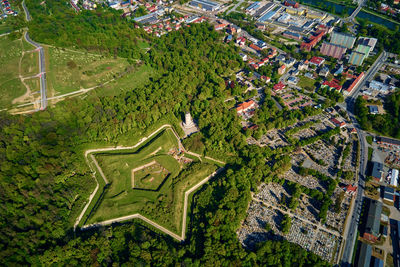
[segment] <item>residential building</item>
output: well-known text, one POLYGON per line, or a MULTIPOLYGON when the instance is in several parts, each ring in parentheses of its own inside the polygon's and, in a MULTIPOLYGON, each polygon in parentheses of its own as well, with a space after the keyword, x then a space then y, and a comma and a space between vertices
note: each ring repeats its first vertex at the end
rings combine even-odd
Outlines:
POLYGON ((349 49, 352 49, 357 38, 349 34, 336 32, 332 32, 330 40, 330 42, 334 44, 343 46, 349 49))
POLYGON ((329 68, 326 66, 325 66, 321 68, 319 72, 319 75, 324 77, 328 77, 327 76, 329 73, 329 68))
POLYGON ((378 182, 382 179, 383 171, 383 164, 378 162, 373 162, 373 166, 371 174, 372 177, 378 182))
POLYGON ((293 66, 296 61, 294 58, 289 58, 285 60, 284 63, 287 68, 291 67, 292 66, 293 66))
POLYGON ((319 57, 315 56, 311 58, 309 62, 309 63, 314 65, 318 67, 322 65, 325 61, 325 59, 321 57, 319 57))
POLYGON ((320 52, 324 55, 333 57, 339 59, 341 59, 346 52, 347 50, 347 48, 343 46, 330 43, 324 42, 321 47, 320 52))
POLYGON ((214 2, 207 0, 193 0, 188 4, 194 7, 196 7, 202 9, 206 11, 215 11, 220 9, 220 4, 216 2, 214 2))
POLYGON ((338 69, 335 71, 334 76, 336 76, 342 73, 344 69, 343 66, 344 65, 340 65, 338 69))
POLYGON ((236 43, 240 46, 244 46, 246 42, 246 38, 244 37, 239 37, 238 39, 237 37, 236 43))
POLYGON ((302 71, 303 70, 308 70, 308 64, 307 64, 303 61, 301 61, 298 66, 298 68, 297 66, 298 70, 302 71))
POLYGON ((380 221, 382 210, 382 202, 375 200, 369 199, 365 199, 367 200, 366 211, 368 212, 366 218, 365 227, 363 235, 363 238, 367 240, 372 243, 375 243, 378 239, 379 235, 380 221))
POLYGON ((357 76, 350 86, 344 91, 344 94, 347 95, 351 94, 352 90, 357 86, 359 85, 359 84, 362 80, 365 74, 364 73, 363 71, 359 76, 357 76))
POLYGON ((258 30, 265 30, 266 28, 265 24, 258 22, 254 25, 256 26, 258 30))
POLYGON ((369 105, 368 108, 369 108, 369 112, 370 114, 374 114, 374 115, 379 113, 378 111, 378 107, 375 105, 369 105))
POLYGON ((315 78, 313 74, 309 72, 308 72, 305 74, 303 75, 308 78, 313 79, 315 78))
POLYGON ((396 187, 397 187, 398 183, 399 171, 396 169, 392 169, 390 175, 390 185, 396 187))
POLYGON ((324 81, 321 87, 324 88, 329 88, 331 90, 335 90, 339 92, 341 91, 342 87, 339 83, 340 82, 336 79, 334 79, 330 81, 324 81))
POLYGON ((357 190, 357 186, 355 186, 348 184, 350 185, 343 186, 342 188, 346 193, 350 195, 354 195, 355 194, 357 190))
POLYGON ((383 200, 388 201, 386 202, 394 203, 395 199, 395 189, 392 187, 385 186, 384 188, 384 192, 383 196, 384 194, 383 200))
POLYGON ((282 90, 287 86, 281 82, 280 82, 276 84, 275 84, 273 88, 274 91, 277 92, 282 90))
POLYGON ((278 68, 278 73, 279 75, 283 75, 284 74, 286 70, 286 66, 284 65, 282 65, 282 66, 278 68))
POLYGON ((377 144, 378 142, 379 146, 383 148, 388 149, 400 150, 400 142, 399 140, 383 137, 378 137, 377 140, 377 144))
POLYGON ((241 114, 249 110, 254 108, 255 106, 255 102, 253 100, 249 100, 249 101, 244 102, 238 105, 238 107, 236 109, 237 113, 240 114, 241 114))
POLYGON ((358 257, 357 267, 370 267, 372 254, 372 246, 368 244, 361 242, 360 243, 361 247, 360 248, 359 259, 358 257))
POLYGON ((337 120, 339 119, 333 118, 329 120, 336 126, 334 127, 338 127, 342 128, 346 126, 346 123, 342 121, 337 120))
POLYGON ((263 75, 264 76, 262 76, 259 78, 267 83, 269 83, 271 80, 271 78, 263 75))
POLYGON ((222 23, 215 25, 214 28, 216 31, 221 30, 228 26, 228 24, 226 23, 222 23))
POLYGON ((299 79, 299 78, 292 76, 291 76, 287 79, 287 83, 294 85, 296 85, 298 83, 299 79))
POLYGON ((248 60, 248 56, 247 55, 243 53, 239 53, 239 55, 242 59, 243 61, 247 61, 248 60))
POLYGON ((249 47, 257 51, 257 52, 262 50, 263 49, 258 46, 254 44, 250 44, 250 46, 249 47))

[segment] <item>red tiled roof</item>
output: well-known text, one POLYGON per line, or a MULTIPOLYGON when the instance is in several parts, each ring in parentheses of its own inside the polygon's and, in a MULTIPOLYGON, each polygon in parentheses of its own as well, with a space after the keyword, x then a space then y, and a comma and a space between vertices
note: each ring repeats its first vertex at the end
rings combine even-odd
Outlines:
POLYGON ((279 82, 279 83, 274 85, 273 89, 276 91, 278 91, 283 89, 287 86, 281 82, 279 82))
POLYGON ((255 44, 251 44, 250 47, 251 48, 257 51, 261 51, 262 49, 256 45, 255 44))
POLYGON ((350 185, 348 185, 344 187, 342 188, 344 188, 346 192, 356 192, 357 188, 357 186, 353 186, 349 184, 350 185))
POLYGON ((342 86, 340 85, 338 80, 334 79, 331 81, 326 81, 322 84, 324 85, 329 86, 327 87, 333 88, 339 91, 342 89, 342 86))
POLYGON ((236 107, 237 112, 241 112, 246 110, 247 109, 252 107, 252 106, 256 103, 252 100, 244 102, 240 104, 239 104, 237 108, 236 107))
POLYGON ((318 65, 322 64, 325 60, 325 59, 321 57, 317 57, 315 56, 311 58, 310 61, 312 63, 318 65))
POLYGON ((346 91, 350 93, 359 82, 363 77, 364 76, 364 72, 362 72, 352 83, 346 90, 346 91))

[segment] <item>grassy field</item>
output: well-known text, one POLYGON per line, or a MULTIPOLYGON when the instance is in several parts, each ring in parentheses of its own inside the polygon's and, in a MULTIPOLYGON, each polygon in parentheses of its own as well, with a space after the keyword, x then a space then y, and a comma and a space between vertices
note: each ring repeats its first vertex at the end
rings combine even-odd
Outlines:
POLYGON ((40 94, 40 79, 38 78, 30 78, 32 79, 27 79, 23 81, 28 85, 31 90, 32 93, 35 94, 40 94))
POLYGON ((86 223, 94 223, 136 213, 141 214, 176 233, 180 233, 181 229, 184 194, 187 190, 209 175, 217 169, 217 164, 196 162, 190 163, 183 163, 177 160, 173 155, 178 155, 178 141, 170 129, 166 129, 136 150, 119 150, 94 154, 100 167, 109 181, 101 200, 94 210, 86 223), (153 164, 135 172, 135 188, 132 189, 132 170, 149 163, 153 164))
POLYGON ((13 99, 17 98, 25 93, 26 89, 21 82, 19 78, 19 61, 22 55, 22 44, 20 40, 9 40, 7 36, 2 36, 4 37, 0 37, 0 64, 1 68, 0 75, 0 109, 10 106, 13 99))
POLYGON ((140 86, 144 86, 149 81, 150 77, 154 77, 155 73, 153 69, 149 66, 145 65, 141 65, 139 66, 135 66, 135 69, 133 71, 128 73, 122 77, 107 84, 102 87, 96 89, 97 95, 106 96, 112 96, 117 95, 125 91, 134 89, 140 86))
POLYGON ((82 89, 90 88, 106 82, 113 79, 119 74, 125 72, 130 65, 126 59, 120 58, 115 59, 110 57, 104 57, 100 55, 88 53, 82 51, 78 51, 51 47, 46 47, 46 56, 48 56, 48 71, 47 76, 49 89, 54 91, 54 95, 64 94, 82 89))
POLYGON ((37 75, 39 72, 39 57, 38 52, 28 52, 23 55, 21 63, 21 74, 23 77, 27 77, 37 75))
POLYGON ((169 173, 168 169, 167 169, 157 161, 153 161, 155 162, 152 165, 142 169, 134 172, 134 184, 134 188, 153 190, 157 190, 158 188, 169 174, 169 173))
POLYGON ((309 88, 312 90, 315 90, 315 85, 316 81, 307 77, 303 76, 299 76, 299 81, 297 85, 298 86, 306 90, 309 88))

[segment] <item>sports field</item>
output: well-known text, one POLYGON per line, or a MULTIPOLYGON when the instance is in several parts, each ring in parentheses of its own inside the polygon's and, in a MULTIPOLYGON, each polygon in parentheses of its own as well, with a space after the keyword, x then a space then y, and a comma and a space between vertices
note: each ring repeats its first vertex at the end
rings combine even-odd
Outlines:
POLYGON ((131 149, 121 149, 105 152, 100 152, 93 155, 109 183, 101 199, 91 213, 85 224, 90 224, 138 213, 176 233, 181 233, 182 227, 184 196, 185 192, 215 171, 219 167, 211 163, 203 163, 198 160, 188 159, 179 149, 179 142, 169 127, 135 150, 131 149))

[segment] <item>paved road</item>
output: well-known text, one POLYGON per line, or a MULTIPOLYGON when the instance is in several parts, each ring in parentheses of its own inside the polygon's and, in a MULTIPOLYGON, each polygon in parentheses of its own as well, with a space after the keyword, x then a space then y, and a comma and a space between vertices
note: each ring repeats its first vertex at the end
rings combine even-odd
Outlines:
MULTIPOLYGON (((34 46, 38 49, 39 49, 39 57, 40 77, 40 86, 41 102, 40 100, 41 108, 39 109, 43 110, 46 109, 47 105, 46 82, 46 77, 45 60, 44 51, 43 47, 39 44, 30 39, 28 32, 25 32, 25 40, 34 46)), ((32 20, 29 12, 25 4, 25 1, 23 1, 22 4, 23 7, 25 12, 26 20, 28 21, 32 20)))
POLYGON ((377 59, 367 72, 367 73, 362 81, 354 90, 351 95, 346 100, 346 106, 347 112, 357 131, 361 149, 360 152, 360 161, 358 185, 358 189, 353 210, 353 214, 350 214, 351 218, 348 221, 346 227, 348 231, 343 251, 341 266, 351 266, 351 264, 358 225, 361 212, 363 195, 365 186, 365 174, 368 158, 368 150, 365 138, 365 133, 361 130, 359 125, 356 120, 354 113, 354 107, 355 101, 359 94, 361 89, 365 84, 368 81, 373 77, 387 58, 387 53, 384 51, 377 59))
POLYGON ((245 1, 243 0, 239 0, 239 2, 231 9, 227 12, 227 16, 228 15, 232 12, 237 10, 236 9, 245 1))

